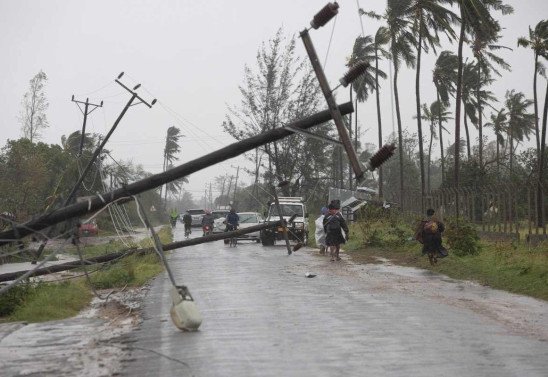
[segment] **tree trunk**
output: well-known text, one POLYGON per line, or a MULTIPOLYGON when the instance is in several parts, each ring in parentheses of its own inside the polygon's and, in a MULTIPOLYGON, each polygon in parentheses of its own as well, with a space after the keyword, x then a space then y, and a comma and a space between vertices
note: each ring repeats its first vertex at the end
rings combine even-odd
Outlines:
POLYGON ((443 130, 442 126, 441 111, 441 104, 440 99, 439 92, 440 91, 436 90, 437 94, 438 108, 438 113, 439 135, 440 144, 441 158, 441 162, 442 178, 442 182, 444 181, 445 177, 445 163, 444 158, 443 139, 442 130, 443 130))
POLYGON ((400 207, 403 212, 404 206, 404 192, 403 169, 403 136, 402 134, 401 119, 399 103, 399 97, 397 83, 398 73, 398 69, 394 63, 394 77, 393 81, 394 85, 394 96, 395 100, 397 121, 398 129, 398 138, 399 160, 399 165, 400 169, 399 173, 400 179, 400 207))
POLYGON ((534 68, 533 91, 534 112, 535 118, 535 132, 537 151, 537 159, 540 159, 540 153, 541 147, 540 143, 539 126, 538 105, 537 90, 537 70, 538 58, 538 54, 535 50, 534 68))
POLYGON ((538 226, 544 227, 545 223, 545 210, 544 201, 546 192, 543 188, 545 169, 544 165, 546 162, 546 139, 548 111, 548 82, 547 84, 544 107, 543 113, 542 134, 540 142, 540 153, 538 178, 537 189, 537 195, 538 199, 537 202, 538 209, 537 207, 539 222, 538 226))
POLYGON ((497 178, 500 178, 500 145, 498 141, 498 137, 497 135, 496 148, 496 158, 497 174, 497 178))
POLYGON ((421 61, 422 39, 422 20, 419 26, 419 36, 417 48, 416 82, 415 84, 416 98, 417 124, 418 130, 419 156, 420 169, 421 183, 421 213, 424 212, 425 179, 424 164, 423 136, 422 133, 421 112, 420 93, 420 65, 421 61))
POLYGON ((430 128, 430 139, 428 155, 428 162, 427 166, 428 168, 427 173, 428 171, 427 184, 428 182, 427 186, 429 193, 431 190, 431 177, 430 179, 431 173, 430 175, 431 169, 431 155, 432 145, 433 141, 434 127, 433 123, 431 123, 430 128))
POLYGON ((481 66, 478 58, 478 81, 476 91, 478 110, 477 118, 478 120, 479 142, 479 162, 480 170, 483 166, 483 143, 482 134, 483 136, 482 129, 482 110, 480 94, 481 86, 481 66))
POLYGON ((510 147, 509 162, 510 178, 512 178, 513 168, 513 156, 514 152, 513 143, 513 137, 512 128, 510 124, 509 127, 509 145, 510 147))
POLYGON ((467 147, 467 157, 469 161, 471 159, 471 155, 470 138, 468 125, 467 120, 467 111, 465 106, 464 109, 464 114, 463 118, 464 120, 464 124, 466 137, 467 143, 466 141, 467 147))
POLYGON ((461 27, 459 39, 458 54, 458 70, 457 77, 455 119, 455 147, 454 156, 455 160, 454 165, 454 183, 456 190, 456 214, 457 220, 459 215, 459 195, 460 161, 460 124, 462 89, 462 82, 463 60, 462 58, 463 46, 465 35, 465 29, 464 12, 462 4, 460 8, 461 18, 461 27))
MULTIPOLYGON (((380 104, 379 84, 378 75, 378 53, 377 46, 375 46, 375 68, 376 68, 375 72, 376 100, 377 112, 378 128, 378 132, 379 148, 383 147, 382 146, 382 126, 380 104)), ((378 171, 379 177, 379 197, 382 198, 383 196, 383 171, 381 166, 378 171)))

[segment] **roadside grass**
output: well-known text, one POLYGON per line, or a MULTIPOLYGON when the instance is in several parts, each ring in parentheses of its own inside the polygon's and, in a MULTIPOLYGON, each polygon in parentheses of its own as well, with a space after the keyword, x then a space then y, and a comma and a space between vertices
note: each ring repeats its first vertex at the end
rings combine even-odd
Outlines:
MULTIPOLYGON (((57 283, 26 283, 13 288, 5 295, 0 296, 0 322, 15 321, 40 322, 68 318, 75 315, 90 303, 92 296, 92 291, 84 277, 57 283)), ((99 289, 119 288, 126 286, 136 287, 145 284, 158 274, 163 271, 163 266, 155 252, 141 255, 133 254, 123 258, 93 273, 89 273, 94 288, 99 289)), ((170 243, 173 238, 171 227, 163 227, 158 233, 162 243, 170 243)), ((145 248, 153 246, 150 239, 145 239, 139 242, 139 247, 145 248)), ((95 249, 99 254, 88 254, 87 249, 84 256, 88 257, 105 253, 104 249, 95 249)), ((107 252, 113 252, 118 250, 113 249, 107 252)))
POLYGON ((523 242, 498 242, 480 241, 481 251, 473 255, 458 256, 449 249, 449 256, 439 260, 437 265, 431 266, 426 258, 421 253, 421 245, 413 239, 413 221, 399 221, 392 219, 381 219, 366 222, 362 221, 351 225, 351 240, 346 244, 345 251, 358 263, 379 263, 378 257, 386 258, 399 265, 410 266, 431 270, 458 279, 472 280, 481 284, 519 294, 523 294, 548 301, 548 241, 533 247, 523 242))
POLYGON ((10 321, 43 322, 45 321, 62 319, 74 316, 82 309, 89 304, 91 297, 91 291, 82 280, 71 282, 67 281, 57 284, 47 283, 35 285, 28 290, 8 319, 10 321))

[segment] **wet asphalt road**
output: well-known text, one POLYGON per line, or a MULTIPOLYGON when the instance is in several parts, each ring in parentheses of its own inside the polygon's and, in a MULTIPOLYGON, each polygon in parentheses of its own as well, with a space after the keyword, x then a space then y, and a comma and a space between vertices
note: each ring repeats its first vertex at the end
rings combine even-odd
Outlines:
MULTIPOLYGON (((548 376, 548 342, 544 339, 514 333, 501 323, 467 308, 405 292, 382 288, 372 275, 348 261, 332 262, 309 249, 301 250, 289 257, 282 246, 266 247, 253 243, 241 243, 233 250, 220 241, 175 251, 169 258, 178 283, 188 286, 203 316, 203 324, 197 333, 184 333, 176 330, 169 317, 170 300, 169 295, 170 284, 166 274, 161 275, 152 284, 144 306, 144 320, 140 328, 129 336, 127 344, 134 347, 130 357, 123 362, 122 375, 127 376, 495 376, 548 376), (305 278, 307 271, 318 274, 315 278, 305 278)), ((181 239, 182 229, 176 228, 175 239, 181 239)))

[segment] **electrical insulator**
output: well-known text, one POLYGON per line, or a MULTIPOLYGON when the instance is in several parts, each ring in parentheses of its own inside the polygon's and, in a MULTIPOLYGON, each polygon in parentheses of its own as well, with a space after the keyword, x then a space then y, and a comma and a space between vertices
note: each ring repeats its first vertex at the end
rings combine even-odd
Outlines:
POLYGON ((394 143, 385 145, 371 157, 367 165, 368 170, 372 171, 379 167, 391 157, 392 157, 396 148, 394 143))
POLYGON ((337 2, 332 2, 334 3, 329 3, 320 10, 313 18, 310 24, 315 30, 323 26, 336 15, 337 15, 339 6, 337 2))
POLYGON ((350 68, 344 76, 339 80, 342 86, 346 87, 365 72, 368 67, 370 66, 369 63, 361 61, 356 64, 350 68))

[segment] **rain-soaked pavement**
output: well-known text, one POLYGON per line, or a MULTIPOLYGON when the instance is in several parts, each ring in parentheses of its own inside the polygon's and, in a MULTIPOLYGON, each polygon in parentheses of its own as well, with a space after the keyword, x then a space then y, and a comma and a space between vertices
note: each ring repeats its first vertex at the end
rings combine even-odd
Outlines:
MULTIPOLYGON (((459 281, 425 271, 388 265, 355 265, 343 256, 343 262, 332 262, 308 249, 302 249, 288 257, 282 246, 263 247, 254 243, 241 243, 235 249, 217 242, 175 251, 169 258, 178 283, 189 286, 203 316, 203 324, 197 333, 182 333, 169 320, 170 284, 165 273, 154 281, 147 296, 143 311, 144 321, 126 340, 133 352, 122 363, 122 375, 127 376, 507 376, 548 376, 548 303, 495 290, 472 283, 459 281), (313 278, 305 278, 307 271, 318 275, 313 278)), ((177 229, 175 238, 181 238, 182 229, 177 229)))

